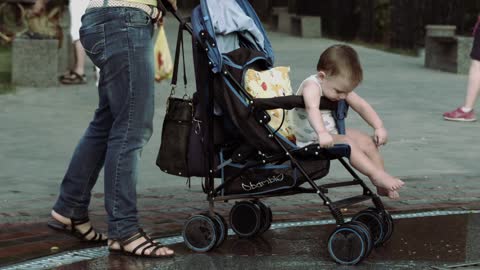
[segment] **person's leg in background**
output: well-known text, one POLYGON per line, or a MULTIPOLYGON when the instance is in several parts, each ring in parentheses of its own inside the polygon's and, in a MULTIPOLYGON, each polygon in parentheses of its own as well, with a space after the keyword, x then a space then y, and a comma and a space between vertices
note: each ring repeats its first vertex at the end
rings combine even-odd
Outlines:
POLYGON ((79 32, 81 25, 81 18, 85 12, 89 2, 84 0, 70 0, 69 4, 70 18, 71 16, 70 27, 70 31, 74 53, 74 63, 73 67, 59 78, 60 82, 64 84, 83 84, 87 82, 85 72, 85 62, 86 58, 85 51, 80 41, 79 32))
POLYGON ((444 120, 457 121, 476 121, 475 113, 473 109, 475 105, 478 95, 480 91, 480 26, 480 15, 474 30, 474 39, 471 53, 470 55, 472 60, 470 65, 468 81, 467 92, 465 97, 465 101, 464 105, 452 111, 446 112, 443 114, 444 120))
POLYGON ((480 88, 480 61, 473 59, 472 60, 469 72, 469 78, 466 98, 465 99, 465 104, 462 108, 468 110, 473 110, 473 108, 476 102, 480 88))
POLYGON ((80 41, 78 39, 73 42, 75 53, 75 64, 73 70, 75 72, 78 74, 85 75, 85 52, 83 47, 80 41))

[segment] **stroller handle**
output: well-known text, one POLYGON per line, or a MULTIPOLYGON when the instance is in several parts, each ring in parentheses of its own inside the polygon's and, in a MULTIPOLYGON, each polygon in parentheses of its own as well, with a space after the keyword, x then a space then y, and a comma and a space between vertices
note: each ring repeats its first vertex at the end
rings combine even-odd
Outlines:
POLYGON ((159 6, 158 7, 160 10, 169 12, 178 20, 180 24, 184 25, 185 29, 192 35, 193 35, 193 30, 191 26, 187 24, 187 22, 182 18, 178 12, 172 5, 169 1, 165 0, 158 0, 157 2, 159 6))
MULTIPOLYGON (((305 104, 304 100, 302 96, 294 95, 288 96, 283 96, 268 98, 257 98, 253 99, 253 106, 257 108, 266 110, 279 109, 285 109, 290 110, 294 108, 305 108, 305 104)), ((337 110, 338 102, 330 100, 322 96, 319 109, 324 110, 330 110, 334 111, 337 110)))

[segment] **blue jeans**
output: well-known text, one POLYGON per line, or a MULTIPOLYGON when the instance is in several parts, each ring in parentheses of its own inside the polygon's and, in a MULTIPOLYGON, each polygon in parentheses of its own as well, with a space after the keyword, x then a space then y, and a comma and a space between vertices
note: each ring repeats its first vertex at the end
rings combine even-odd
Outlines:
POLYGON ((108 216, 108 234, 110 239, 118 239, 134 234, 139 228, 137 215, 136 186, 138 175, 138 166, 142 149, 152 135, 154 108, 154 57, 152 40, 153 32, 153 24, 151 19, 145 12, 135 8, 119 7, 89 9, 82 19, 82 26, 80 30, 80 40, 88 56, 101 71, 98 91, 99 103, 93 118, 76 148, 60 188, 60 195, 53 209, 63 216, 79 219, 87 216, 91 195, 91 191, 97 180, 100 169, 104 167, 104 179, 105 205, 108 216))

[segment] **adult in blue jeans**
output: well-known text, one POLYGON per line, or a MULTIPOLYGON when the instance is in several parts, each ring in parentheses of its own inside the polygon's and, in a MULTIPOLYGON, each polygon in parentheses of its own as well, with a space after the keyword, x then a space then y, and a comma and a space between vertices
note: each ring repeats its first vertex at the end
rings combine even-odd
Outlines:
MULTIPOLYGON (((108 216, 108 243, 110 252, 118 252, 130 255, 153 257, 172 257, 174 252, 156 242, 139 228, 136 194, 136 185, 138 178, 138 165, 142 149, 152 135, 154 108, 154 57, 152 36, 154 32, 154 24, 161 15, 156 0, 90 0, 86 13, 82 18, 82 26, 80 30, 80 40, 88 56, 101 71, 98 89, 99 103, 93 118, 76 148, 60 187, 60 194, 51 213, 53 219, 49 224, 51 228, 68 232, 85 241, 103 242, 107 240, 107 236, 96 232, 92 227, 88 218, 88 208, 91 196, 91 191, 97 180, 100 170, 104 166, 105 198, 105 206, 108 216)), ((167 0, 176 10, 176 0, 167 0)))

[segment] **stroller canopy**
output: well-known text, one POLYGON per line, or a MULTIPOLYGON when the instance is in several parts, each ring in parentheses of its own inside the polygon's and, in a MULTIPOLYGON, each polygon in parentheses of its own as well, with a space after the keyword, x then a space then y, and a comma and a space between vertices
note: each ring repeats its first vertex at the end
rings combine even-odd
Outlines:
POLYGON ((223 65, 223 59, 222 54, 236 49, 240 47, 247 47, 264 53, 266 57, 273 66, 274 58, 273 50, 264 29, 258 17, 250 4, 245 0, 201 0, 199 5, 193 10, 192 19, 193 34, 197 40, 206 41, 208 47, 206 48, 208 57, 211 62, 210 65, 214 74, 220 72, 223 65))

